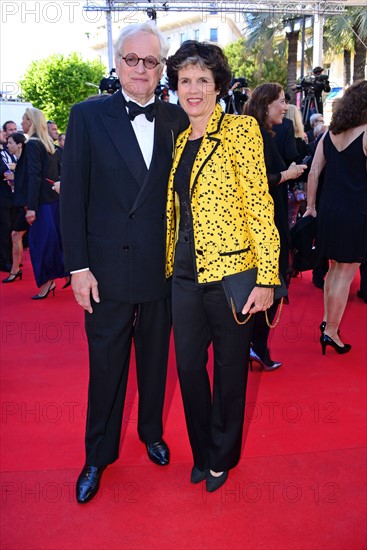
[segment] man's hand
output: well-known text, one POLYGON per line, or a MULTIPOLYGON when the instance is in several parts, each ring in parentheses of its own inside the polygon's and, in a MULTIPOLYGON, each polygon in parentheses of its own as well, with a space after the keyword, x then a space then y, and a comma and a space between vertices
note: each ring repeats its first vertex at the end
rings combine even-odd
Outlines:
POLYGON ((274 289, 265 287, 254 287, 250 294, 248 299, 242 310, 242 314, 246 315, 248 313, 256 313, 259 311, 264 311, 268 309, 273 303, 274 299, 274 289))
POLYGON ((90 313, 93 313, 93 310, 91 306, 91 300, 90 296, 92 293, 93 300, 98 303, 100 302, 98 290, 98 285, 97 281, 94 276, 90 270, 86 271, 83 271, 72 274, 71 279, 71 284, 77 303, 84 309, 90 313))

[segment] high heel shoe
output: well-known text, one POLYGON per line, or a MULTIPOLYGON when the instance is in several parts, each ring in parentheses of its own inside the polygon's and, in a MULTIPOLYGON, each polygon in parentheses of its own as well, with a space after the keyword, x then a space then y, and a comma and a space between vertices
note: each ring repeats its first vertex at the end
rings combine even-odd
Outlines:
POLYGON ((52 281, 49 286, 45 294, 43 295, 38 294, 32 297, 33 300, 39 300, 47 298, 50 292, 52 292, 53 296, 55 295, 55 291, 56 285, 54 281, 52 281))
POLYGON ((208 470, 201 470, 194 465, 192 469, 190 479, 191 483, 196 484, 197 484, 205 480, 207 476, 208 472, 208 470))
MULTIPOLYGON (((326 321, 324 321, 320 324, 319 328, 320 328, 321 335, 323 335, 326 327, 326 321)), ((337 332, 338 336, 340 335, 340 330, 339 328, 337 332)))
POLYGON ((265 372, 266 371, 271 371, 279 368, 282 364, 281 362, 271 361, 267 363, 260 358, 254 351, 251 347, 250 349, 249 362, 251 371, 253 370, 252 363, 255 362, 259 364, 265 372))
POLYGON ((8 277, 2 280, 2 283, 10 283, 14 282, 18 277, 21 281, 22 279, 22 271, 19 269, 17 273, 14 273, 10 272, 8 277))
POLYGON ((338 354, 343 354, 348 353, 351 349, 351 345, 349 344, 345 344, 342 346, 338 345, 334 340, 324 333, 320 338, 320 341, 322 350, 322 354, 325 355, 327 345, 333 347, 338 354))
POLYGON ((71 287, 71 277, 68 277, 67 281, 65 283, 62 287, 62 289, 65 289, 69 287, 70 285, 71 287))
POLYGON ((206 478, 206 491, 209 492, 213 492, 220 488, 226 481, 228 477, 228 471, 223 471, 223 473, 219 476, 213 476, 210 471, 209 471, 206 478))

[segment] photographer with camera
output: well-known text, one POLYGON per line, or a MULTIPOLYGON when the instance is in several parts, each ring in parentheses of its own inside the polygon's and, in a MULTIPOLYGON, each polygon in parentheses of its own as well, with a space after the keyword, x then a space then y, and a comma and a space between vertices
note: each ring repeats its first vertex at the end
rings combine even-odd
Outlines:
POLYGON ((322 92, 329 93, 331 90, 327 75, 322 75, 323 68, 318 66, 313 69, 312 73, 313 74, 303 78, 299 84, 292 87, 292 90, 303 91, 304 97, 302 103, 303 123, 308 125, 309 118, 312 114, 317 113, 323 114, 323 109, 322 92))
POLYGON ((230 89, 227 96, 223 98, 226 106, 225 109, 225 113, 230 114, 243 114, 243 108, 245 103, 249 98, 245 90, 248 85, 246 78, 240 77, 242 78, 233 78, 230 85, 230 89))
POLYGON ((322 74, 324 68, 320 67, 315 67, 313 70, 313 75, 314 83, 313 85, 314 89, 314 93, 317 105, 317 111, 321 114, 323 114, 323 110, 322 93, 323 92, 329 93, 331 90, 328 78, 328 76, 322 74))
POLYGON ((103 77, 100 82, 99 87, 100 93, 106 93, 111 95, 115 93, 117 91, 121 89, 121 85, 118 76, 117 76, 115 68, 112 68, 109 73, 109 77, 103 77))

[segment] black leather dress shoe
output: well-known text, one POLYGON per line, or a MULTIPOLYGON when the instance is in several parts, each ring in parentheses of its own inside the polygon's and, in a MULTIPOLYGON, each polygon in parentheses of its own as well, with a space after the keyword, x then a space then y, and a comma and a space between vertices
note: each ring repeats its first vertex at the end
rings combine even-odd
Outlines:
POLYGON ((85 465, 83 469, 80 474, 76 484, 76 496, 77 502, 83 504, 89 502, 98 492, 103 471, 105 470, 106 466, 101 467, 85 465))
POLYGON ((148 456, 151 461, 158 465, 164 466, 169 464, 170 453, 167 445, 162 439, 160 441, 146 445, 148 456))

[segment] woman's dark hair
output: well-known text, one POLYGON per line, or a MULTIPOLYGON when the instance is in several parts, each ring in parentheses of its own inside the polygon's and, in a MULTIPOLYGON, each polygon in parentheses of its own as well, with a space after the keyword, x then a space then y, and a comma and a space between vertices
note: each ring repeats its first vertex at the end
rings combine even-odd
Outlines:
POLYGON ((339 100, 334 112, 328 129, 334 134, 339 134, 349 129, 354 128, 367 123, 367 80, 361 80, 354 83, 346 90, 344 94, 339 100))
POLYGON ((219 92, 218 98, 226 96, 228 92, 232 76, 230 68, 227 59, 222 50, 218 46, 208 43, 189 40, 182 43, 174 55, 170 56, 167 60, 167 79, 170 90, 177 91, 178 85, 178 72, 185 67, 189 65, 198 65, 202 68, 206 68, 212 71, 214 78, 216 91, 219 92))
POLYGON ((23 133, 19 132, 13 132, 7 139, 12 138, 16 144, 22 144, 24 147, 24 145, 26 141, 26 137, 23 133))
POLYGON ((244 114, 252 116, 256 119, 259 124, 259 126, 265 128, 269 133, 273 134, 271 128, 272 126, 267 116, 268 106, 274 101, 278 99, 283 89, 281 85, 277 83, 265 83, 258 86, 252 91, 250 99, 245 103, 244 110, 244 114))

